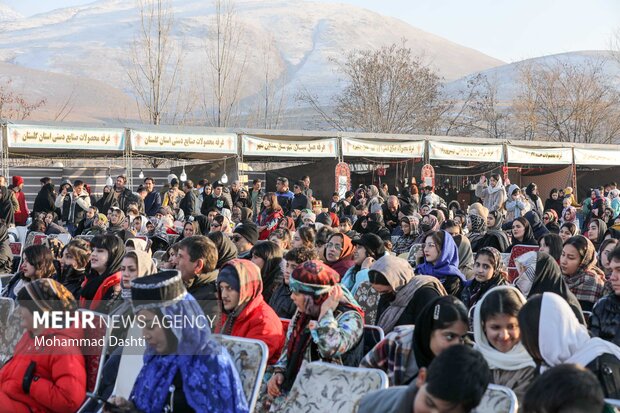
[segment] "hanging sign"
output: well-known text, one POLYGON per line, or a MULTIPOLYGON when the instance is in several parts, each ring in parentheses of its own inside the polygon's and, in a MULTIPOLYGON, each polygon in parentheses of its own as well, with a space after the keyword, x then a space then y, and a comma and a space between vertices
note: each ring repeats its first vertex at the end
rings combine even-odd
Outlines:
POLYGON ((620 161, 620 150, 587 149, 578 148, 574 148, 575 164, 580 165, 617 165, 620 161))
POLYGON ((117 151, 123 151, 125 148, 125 129, 107 129, 91 128, 87 129, 77 128, 63 128, 29 125, 7 125, 8 148, 56 149, 65 149, 117 151))
POLYGON ((233 133, 213 134, 204 135, 161 132, 149 132, 137 130, 131 130, 131 138, 132 150, 138 152, 193 152, 206 153, 229 154, 237 154, 237 135, 233 133))
POLYGON ((508 163, 515 164, 534 164, 553 165, 572 164, 572 152, 571 148, 527 148, 508 145, 507 155, 508 163))
POLYGON ((427 164, 422 167, 421 174, 421 188, 423 188, 427 186, 435 187, 435 172, 433 166, 429 164, 427 164))
POLYGON ((495 162, 499 163, 503 162, 503 145, 486 144, 474 145, 470 144, 450 143, 429 141, 429 159, 440 160, 466 161, 483 162, 495 162))
POLYGON ((271 139, 256 138, 252 136, 242 135, 242 152, 244 156, 261 156, 284 157, 305 157, 309 158, 332 157, 337 157, 337 138, 332 138, 315 140, 299 141, 286 141, 271 139))
POLYGON ((342 144, 343 156, 356 157, 369 157, 392 158, 418 158, 424 156, 425 141, 402 142, 380 141, 370 142, 349 138, 342 138, 342 144))

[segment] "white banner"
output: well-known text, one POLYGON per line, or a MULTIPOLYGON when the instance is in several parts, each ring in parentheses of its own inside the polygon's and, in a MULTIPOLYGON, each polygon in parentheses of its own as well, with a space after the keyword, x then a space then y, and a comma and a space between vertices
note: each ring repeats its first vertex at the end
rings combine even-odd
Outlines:
POLYGON ((258 138, 246 135, 242 135, 242 152, 244 156, 263 156, 286 157, 306 157, 310 158, 331 157, 337 157, 337 138, 332 138, 294 142, 296 141, 286 141, 258 138))
POLYGON ((572 152, 571 148, 527 148, 508 145, 507 155, 509 164, 530 164, 553 165, 557 165, 572 164, 572 152))
POLYGON ((358 157, 402 158, 412 158, 423 157, 425 146, 425 141, 399 142, 381 142, 383 141, 370 142, 349 138, 342 138, 342 144, 343 156, 358 157))
POLYGON ((575 163, 578 165, 616 165, 620 164, 620 150, 587 149, 576 148, 574 149, 575 163))
POLYGON ((125 148, 125 129, 104 129, 92 128, 88 129, 67 127, 63 128, 49 127, 37 125, 7 125, 8 148, 51 149, 65 149, 84 150, 123 151, 125 148))
POLYGON ((483 162, 495 162, 499 163, 503 162, 503 145, 485 144, 474 145, 470 144, 450 143, 429 141, 429 159, 440 160, 472 161, 483 162))
POLYGON ((131 142, 133 151, 156 152, 192 152, 205 153, 228 154, 237 154, 237 135, 233 133, 211 134, 206 135, 160 132, 149 132, 137 130, 131 130, 131 142))

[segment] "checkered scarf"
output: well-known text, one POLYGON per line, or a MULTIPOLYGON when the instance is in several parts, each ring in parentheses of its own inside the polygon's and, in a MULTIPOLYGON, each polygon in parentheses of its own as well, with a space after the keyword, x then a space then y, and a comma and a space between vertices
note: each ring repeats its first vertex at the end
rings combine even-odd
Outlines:
POLYGON ((596 249, 590 240, 587 240, 587 247, 579 268, 576 274, 565 279, 569 288, 579 301, 584 301, 594 303, 600 299, 605 294, 605 277, 603 272, 597 266, 597 262, 596 249))

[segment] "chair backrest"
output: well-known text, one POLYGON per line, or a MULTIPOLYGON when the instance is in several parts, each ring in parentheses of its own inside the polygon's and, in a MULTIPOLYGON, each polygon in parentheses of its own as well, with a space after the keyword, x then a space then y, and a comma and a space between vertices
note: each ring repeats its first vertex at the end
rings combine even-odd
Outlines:
POLYGON ((377 311, 378 302, 380 297, 378 293, 369 282, 362 282, 354 294, 355 299, 364 311, 365 315, 365 324, 372 325, 376 325, 377 311))
POLYGON ((249 408, 249 412, 253 412, 258 399, 259 393, 267 363, 268 353, 268 349, 265 343, 259 340, 224 335, 214 334, 213 336, 221 345, 227 349, 236 367, 241 380, 249 408))
POLYGON ((94 323, 95 328, 85 328, 84 331, 85 338, 90 339, 91 343, 96 341, 98 343, 102 341, 102 345, 96 346, 90 346, 84 350, 87 376, 87 392, 97 393, 108 347, 108 339, 112 330, 112 324, 108 320, 108 315, 85 309, 80 309, 77 311, 92 313, 94 317, 94 323))
POLYGON ((68 244, 71 240, 72 238, 70 234, 66 233, 56 234, 56 238, 64 245, 68 244))
POLYGON ((14 310, 9 316, 7 322, 0 329, 0 367, 6 363, 9 359, 13 357, 14 351, 16 345, 23 335, 25 331, 23 327, 21 327, 21 314, 17 311, 14 310))
POLYGON ((480 403, 471 413, 517 413, 518 409, 518 401, 516 395, 510 388, 503 386, 493 384, 489 384, 487 389, 480 403))
POLYGON ((26 226, 16 226, 15 229, 18 235, 18 241, 22 243, 22 244, 25 242, 27 233, 28 231, 28 227, 26 226))
POLYGON ((90 242, 94 237, 94 235, 78 235, 73 238, 78 239, 82 239, 88 242, 90 242))
POLYGON ((381 327, 372 325, 364 325, 363 331, 364 347, 364 354, 367 354, 377 344, 383 339, 385 335, 383 330, 381 327))
POLYGON ((282 324, 283 331, 286 333, 291 322, 291 319, 281 318, 280 319, 280 320, 282 324))
POLYGON ((511 251, 510 256, 508 263, 508 280, 511 284, 517 277, 518 273, 515 261, 516 258, 528 252, 533 251, 539 251, 539 246, 527 245, 518 244, 518 245, 513 246, 511 251))
POLYGON ((605 403, 610 406, 616 408, 620 408, 620 400, 616 399, 605 399, 605 403))
POLYGON ((13 255, 16 256, 21 256, 22 248, 22 244, 19 242, 11 242, 10 244, 10 248, 13 255))
POLYGON ((2 289, 7 285, 12 278, 13 278, 14 274, 4 274, 0 275, 0 282, 2 289))
MULTIPOLYGON (((0 327, 4 328, 7 325, 9 317, 13 312, 15 307, 15 304, 13 299, 6 297, 0 297, 0 327)), ((13 276, 9 274, 9 278, 13 276)))
MULTIPOLYGON (((136 379, 143 366, 143 354, 146 347, 144 346, 125 346, 123 348, 114 389, 112 394, 128 399, 136 379)), ((138 339, 143 336, 141 327, 140 329, 138 325, 134 325, 128 330, 126 338, 131 339, 133 338, 138 339)))
POLYGON ((375 369, 349 367, 323 362, 304 362, 285 401, 277 411, 283 413, 296 413, 302 411, 309 411, 307 406, 312 406, 312 413, 350 413, 354 412, 360 399, 370 391, 388 388, 388 378, 385 372, 375 369))
POLYGON ((589 320, 592 315, 592 312, 590 311, 582 311, 583 316, 586 323, 587 324, 589 325, 589 320))

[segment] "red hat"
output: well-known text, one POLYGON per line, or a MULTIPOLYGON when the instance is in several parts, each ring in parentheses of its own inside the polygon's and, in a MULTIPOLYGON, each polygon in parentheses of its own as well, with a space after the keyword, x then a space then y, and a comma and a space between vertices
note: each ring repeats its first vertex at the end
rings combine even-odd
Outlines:
POLYGON ((18 186, 24 183, 24 179, 20 176, 13 176, 12 180, 13 186, 17 187, 18 186))

